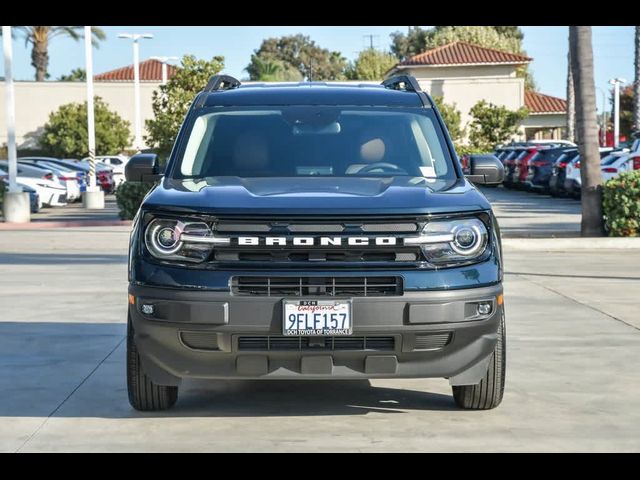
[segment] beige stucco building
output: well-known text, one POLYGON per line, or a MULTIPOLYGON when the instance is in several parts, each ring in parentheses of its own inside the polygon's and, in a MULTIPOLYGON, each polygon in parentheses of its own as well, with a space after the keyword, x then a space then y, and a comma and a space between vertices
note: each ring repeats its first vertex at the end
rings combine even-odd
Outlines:
MULTIPOLYGON (((37 141, 50 114, 55 111, 62 105, 73 102, 86 102, 86 82, 58 82, 50 81, 44 82, 20 81, 14 83, 16 112, 16 138, 18 149, 37 148, 37 141)), ((133 65, 94 76, 94 94, 102 98, 110 107, 131 124, 131 133, 133 138, 135 117, 133 73, 133 65)), ((144 125, 145 120, 153 118, 152 103, 152 95, 162 82, 162 64, 156 60, 147 60, 140 63, 140 73, 141 113, 144 136, 146 132, 144 125)), ((6 110, 3 105, 5 97, 5 82, 0 82, 0 135, 0 147, 7 143, 6 110)), ((168 76, 174 75, 175 67, 168 65, 168 76)))
POLYGON ((463 126, 473 120, 468 111, 478 102, 482 100, 514 110, 526 106, 530 113, 522 123, 517 140, 548 138, 557 139, 562 138, 566 122, 566 104, 564 100, 535 92, 526 91, 524 79, 517 76, 517 68, 532 62, 531 58, 513 53, 490 49, 462 42, 454 42, 427 51, 423 53, 409 58, 397 65, 388 72, 387 76, 398 74, 409 74, 415 76, 422 89, 434 96, 442 96, 445 103, 454 104, 461 113, 461 119, 463 126))

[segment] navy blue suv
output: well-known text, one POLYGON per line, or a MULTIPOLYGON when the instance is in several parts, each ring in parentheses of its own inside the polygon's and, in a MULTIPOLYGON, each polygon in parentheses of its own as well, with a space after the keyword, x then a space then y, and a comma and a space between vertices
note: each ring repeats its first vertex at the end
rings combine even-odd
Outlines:
POLYGON ((411 76, 394 77, 378 85, 316 83, 241 85, 237 79, 223 75, 213 77, 192 102, 163 173, 155 154, 132 156, 126 167, 126 181, 156 181, 134 220, 130 241, 127 376, 130 403, 138 410, 169 409, 176 401, 182 378, 235 379, 340 379, 448 377, 456 404, 465 409, 489 409, 502 402, 505 373, 505 340, 502 255, 498 225, 486 198, 470 183, 499 184, 504 176, 503 166, 494 156, 472 156, 466 179, 444 123, 434 103, 411 76))

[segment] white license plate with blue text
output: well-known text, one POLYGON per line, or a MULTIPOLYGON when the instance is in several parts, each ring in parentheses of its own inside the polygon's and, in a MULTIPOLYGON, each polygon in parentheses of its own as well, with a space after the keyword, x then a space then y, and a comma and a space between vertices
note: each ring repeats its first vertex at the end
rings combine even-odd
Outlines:
POLYGON ((284 300, 283 330, 284 336, 337 336, 352 335, 351 300, 284 300))

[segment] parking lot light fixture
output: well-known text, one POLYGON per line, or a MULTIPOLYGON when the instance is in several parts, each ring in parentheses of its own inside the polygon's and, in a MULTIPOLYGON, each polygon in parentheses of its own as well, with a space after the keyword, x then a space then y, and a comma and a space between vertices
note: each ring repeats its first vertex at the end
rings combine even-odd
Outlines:
POLYGON ((153 34, 121 33, 118 38, 133 40, 134 85, 135 118, 135 133, 134 146, 137 151, 141 150, 143 142, 142 141, 141 113, 140 100, 140 84, 139 61, 139 39, 153 39, 153 34))
POLYGON ((104 192, 96 184, 95 149, 95 127, 94 104, 93 74, 92 55, 92 37, 91 26, 84 26, 85 46, 86 91, 87 97, 87 119, 88 141, 89 167, 89 182, 83 196, 83 206, 88 209, 104 209, 104 192))
POLYGON ((3 202, 3 214, 5 222, 16 223, 30 222, 30 198, 28 193, 23 191, 16 181, 17 173, 17 157, 15 133, 15 98, 12 71, 12 47, 11 26, 2 26, 4 61, 5 83, 5 99, 7 134, 8 162, 9 190, 5 195, 3 202))
POLYGON ((168 79, 168 67, 167 69, 168 62, 178 60, 178 57, 174 56, 152 56, 151 59, 159 61, 162 65, 162 85, 166 84, 168 79))

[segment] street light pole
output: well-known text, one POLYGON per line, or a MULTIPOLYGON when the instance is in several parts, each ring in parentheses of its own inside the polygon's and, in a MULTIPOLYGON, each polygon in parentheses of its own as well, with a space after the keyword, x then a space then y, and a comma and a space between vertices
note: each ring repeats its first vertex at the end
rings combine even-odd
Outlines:
POLYGON ((178 60, 178 57, 174 56, 154 56, 149 58, 161 62, 162 66, 162 83, 163 85, 167 83, 168 79, 168 70, 167 66, 169 61, 176 60, 178 60))
POLYGON ((13 79, 12 72, 12 47, 11 26, 2 26, 3 45, 5 76, 5 90, 7 134, 8 160, 9 190, 5 195, 3 202, 3 211, 4 221, 10 223, 21 223, 30 221, 30 198, 28 192, 23 192, 21 187, 18 186, 16 181, 17 171, 17 157, 15 131, 15 100, 13 79))
POLYGON ((104 192, 98 187, 96 187, 95 150, 95 125, 94 102, 93 74, 92 55, 92 35, 91 26, 84 26, 85 46, 85 59, 86 81, 87 107, 88 155, 89 153, 89 182, 83 196, 83 207, 89 209, 104 209, 104 192))
POLYGON ((620 114, 620 85, 627 82, 625 79, 617 78, 609 80, 609 84, 614 86, 614 147, 617 148, 619 147, 620 114))
POLYGON ((137 151, 140 151, 142 146, 142 133, 141 118, 140 95, 140 84, 139 61, 139 39, 153 39, 153 34, 119 34, 117 38, 124 38, 133 40, 134 84, 134 92, 135 126, 134 124, 135 133, 134 146, 137 151))

